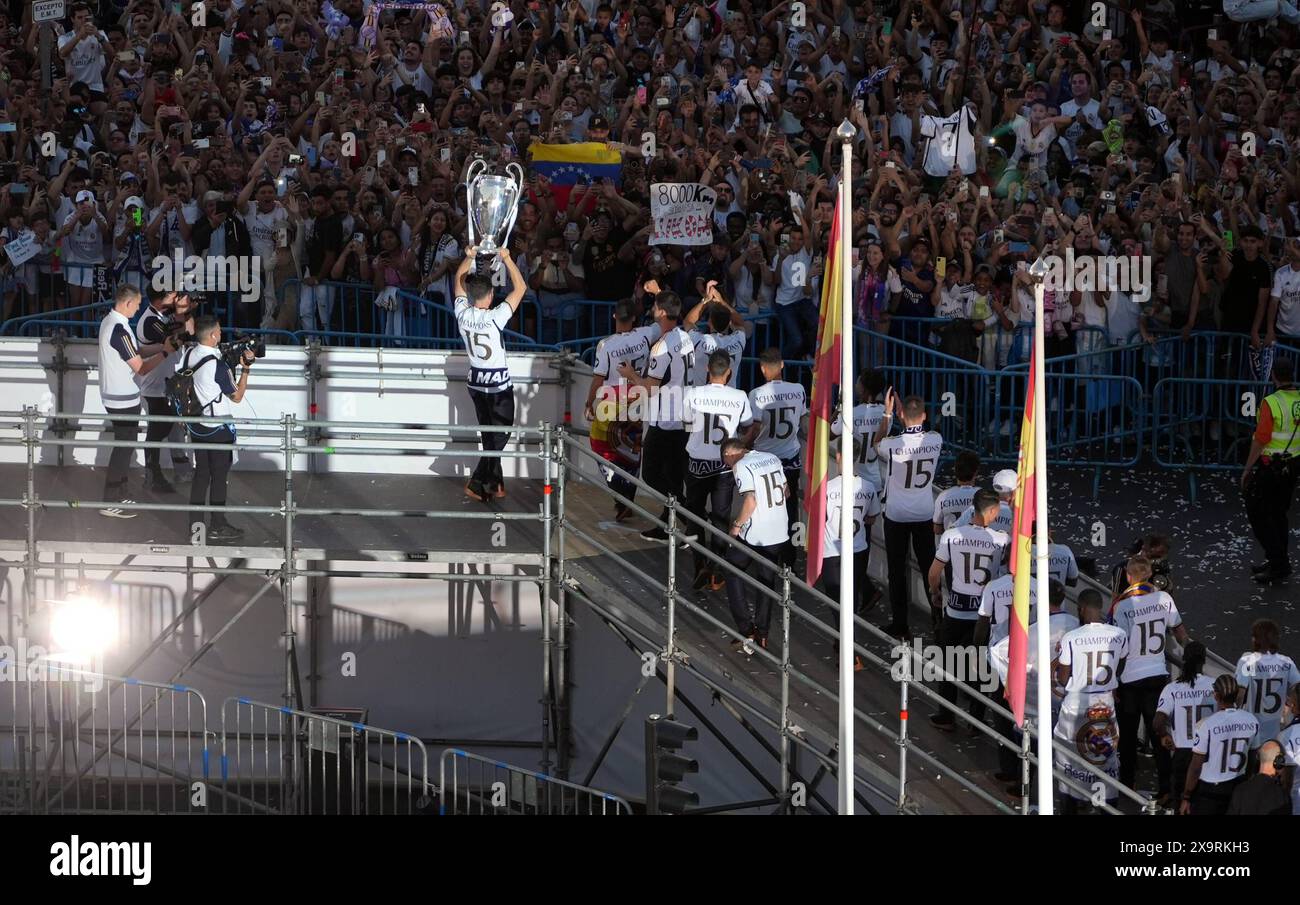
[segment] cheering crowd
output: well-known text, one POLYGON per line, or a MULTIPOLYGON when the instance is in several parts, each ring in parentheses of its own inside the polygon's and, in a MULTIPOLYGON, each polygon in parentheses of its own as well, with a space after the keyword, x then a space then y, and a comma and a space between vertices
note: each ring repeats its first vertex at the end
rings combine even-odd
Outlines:
POLYGON ((451 272, 464 244, 467 204, 461 178, 471 157, 529 165, 531 144, 602 143, 622 156, 615 176, 557 187, 534 172, 510 245, 536 302, 512 327, 540 341, 563 335, 581 300, 642 300, 648 278, 694 304, 712 279, 742 312, 772 315, 786 360, 807 357, 815 334, 817 289, 840 165, 834 129, 845 117, 855 126, 854 305, 858 325, 997 368, 1025 357, 1016 329, 1033 322, 1032 298, 1015 265, 1050 251, 1153 259, 1151 285, 1057 293, 1049 302, 1051 354, 1087 351, 1166 331, 1220 330, 1247 336, 1253 354, 1223 363, 1235 379, 1281 337, 1300 333, 1298 190, 1300 50, 1292 6, 1272 3, 1275 18, 1249 23, 1237 4, 1147 2, 1107 4, 1101 17, 1082 5, 1030 0, 732 3, 539 2, 430 4, 316 0, 163 4, 72 4, 55 29, 50 87, 42 83, 39 34, 27 9, 0 24, 0 205, 4 212, 3 317, 46 313, 108 299, 107 285, 147 282, 156 255, 247 255, 258 261, 262 298, 217 310, 228 326, 391 335, 402 331, 398 292, 451 305, 451 272), (697 181, 717 191, 712 245, 650 245, 650 184, 697 181))

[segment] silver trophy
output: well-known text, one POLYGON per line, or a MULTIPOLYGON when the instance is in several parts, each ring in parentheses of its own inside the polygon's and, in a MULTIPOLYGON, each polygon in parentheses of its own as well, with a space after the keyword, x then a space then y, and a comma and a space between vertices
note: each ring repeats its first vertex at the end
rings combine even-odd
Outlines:
POLYGON ((495 256, 498 249, 506 246, 516 218, 524 184, 524 174, 521 166, 514 161, 505 167, 506 175, 489 173, 490 164, 480 157, 470 163, 465 174, 468 208, 467 226, 469 247, 476 247, 482 256, 495 256))

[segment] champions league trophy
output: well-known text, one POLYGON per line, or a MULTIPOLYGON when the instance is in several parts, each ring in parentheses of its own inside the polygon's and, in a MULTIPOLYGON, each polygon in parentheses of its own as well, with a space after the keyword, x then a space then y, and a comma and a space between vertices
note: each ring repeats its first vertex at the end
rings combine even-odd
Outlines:
POLYGON ((492 257, 491 269, 500 266, 495 256, 498 249, 506 246, 516 218, 524 184, 524 174, 521 166, 514 161, 506 166, 506 175, 490 174, 488 161, 477 157, 468 167, 465 174, 468 208, 467 226, 469 247, 477 247, 480 257, 492 257))

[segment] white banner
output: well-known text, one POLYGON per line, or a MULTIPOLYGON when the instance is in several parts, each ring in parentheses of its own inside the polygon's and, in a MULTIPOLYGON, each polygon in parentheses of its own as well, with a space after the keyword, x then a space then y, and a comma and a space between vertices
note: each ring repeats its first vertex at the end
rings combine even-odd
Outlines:
POLYGON ((16 267, 20 266, 33 257, 38 253, 40 246, 32 232, 25 231, 17 237, 9 240, 4 245, 5 252, 12 264, 16 267))
POLYGON ((717 194, 711 187, 696 183, 654 183, 651 192, 651 208, 654 224, 654 231, 649 244, 653 245, 670 244, 694 246, 711 244, 713 232, 713 213, 717 194))

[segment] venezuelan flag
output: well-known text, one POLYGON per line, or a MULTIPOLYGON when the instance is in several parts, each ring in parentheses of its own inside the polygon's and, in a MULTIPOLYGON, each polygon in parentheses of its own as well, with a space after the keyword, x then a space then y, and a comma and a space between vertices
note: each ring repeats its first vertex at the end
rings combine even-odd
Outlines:
POLYGON ((805 493, 805 507, 807 511, 807 582, 814 585, 821 573, 826 525, 826 496, 829 473, 831 430, 834 396, 841 379, 841 306, 843 302, 844 277, 840 261, 842 236, 839 205, 837 203, 827 250, 820 314, 819 339, 814 366, 811 400, 807 459, 809 479, 805 493))
POLYGON ((596 182, 604 178, 613 179, 616 185, 621 185, 622 154, 601 142, 587 142, 564 144, 535 143, 529 146, 531 172, 544 176, 550 180, 552 192, 559 208, 567 207, 570 193, 574 186, 587 181, 596 182))
MULTIPOLYGON (((1032 378, 1036 364, 1035 356, 1031 355, 1026 403, 1021 427, 1017 485, 1014 511, 1015 523, 1010 565, 1013 578, 1013 604, 1009 629, 1007 697, 1017 725, 1023 727, 1027 691, 1029 607, 1030 585, 1033 571, 1031 553, 1037 505, 1035 480, 1036 444, 1034 418, 1035 382, 1032 378)), ((1038 619, 1049 618, 1045 607, 1040 603, 1038 619)), ((1039 669, 1050 668, 1041 663, 1039 669)))

